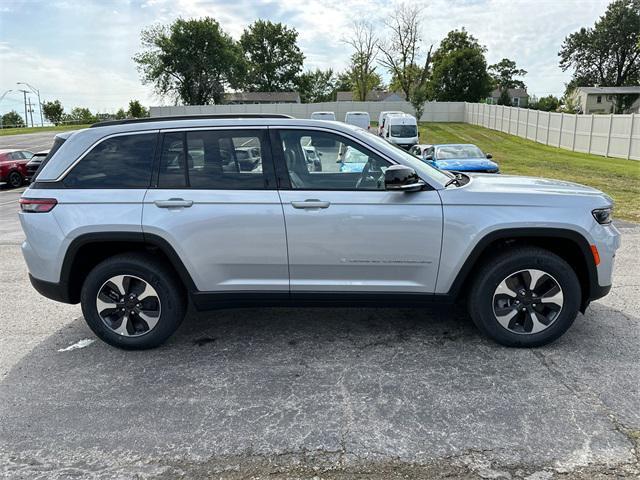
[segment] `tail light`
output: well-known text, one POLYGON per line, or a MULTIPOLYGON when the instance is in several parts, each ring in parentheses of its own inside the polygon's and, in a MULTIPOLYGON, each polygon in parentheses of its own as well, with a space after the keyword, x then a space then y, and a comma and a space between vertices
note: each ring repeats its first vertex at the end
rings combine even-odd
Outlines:
POLYGON ((20 198, 19 202, 22 212, 29 213, 44 213, 49 212, 57 205, 57 200, 52 198, 20 198))

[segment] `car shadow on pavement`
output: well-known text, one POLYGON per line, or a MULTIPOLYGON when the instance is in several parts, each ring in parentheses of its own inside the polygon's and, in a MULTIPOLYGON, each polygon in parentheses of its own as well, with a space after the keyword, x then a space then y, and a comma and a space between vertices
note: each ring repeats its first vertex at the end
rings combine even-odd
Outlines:
POLYGON ((638 320, 596 303, 564 337, 548 347, 531 350, 504 348, 482 338, 461 309, 306 309, 284 308, 223 310, 190 316, 165 346, 149 351, 121 351, 98 341, 80 349, 59 351, 81 340, 95 338, 82 319, 77 319, 38 346, 12 369, 0 386, 0 472, 37 472, 46 469, 113 472, 136 465, 149 475, 179 464, 183 472, 204 461, 225 469, 225 458, 281 458, 295 454, 297 463, 325 458, 332 462, 389 460, 414 464, 443 458, 463 462, 480 456, 480 464, 529 469, 563 465, 570 469, 583 464, 626 464, 633 461, 632 440, 626 429, 639 428, 640 381, 638 343, 640 332, 638 320))

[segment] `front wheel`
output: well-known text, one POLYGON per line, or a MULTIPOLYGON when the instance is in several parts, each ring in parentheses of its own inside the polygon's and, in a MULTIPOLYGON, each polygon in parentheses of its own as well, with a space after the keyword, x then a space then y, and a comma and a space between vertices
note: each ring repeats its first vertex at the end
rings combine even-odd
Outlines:
POLYGON ((577 315, 581 300, 581 291, 580 284, 575 272, 565 260, 549 251, 534 247, 524 247, 511 250, 484 264, 476 274, 469 296, 469 311, 474 322, 483 333, 502 345, 514 347, 532 347, 544 345, 557 339, 571 326, 577 315))
POLYGON ((182 286, 176 279, 172 271, 149 255, 132 253, 117 255, 107 259, 95 267, 86 278, 81 293, 81 305, 85 320, 96 335, 110 345, 125 349, 146 349, 158 346, 168 339, 178 327, 184 318, 186 306, 182 286))

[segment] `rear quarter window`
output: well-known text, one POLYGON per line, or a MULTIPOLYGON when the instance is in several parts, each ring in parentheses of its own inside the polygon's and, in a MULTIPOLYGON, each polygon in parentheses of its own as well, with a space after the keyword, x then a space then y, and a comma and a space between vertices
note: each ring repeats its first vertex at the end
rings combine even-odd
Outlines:
POLYGON ((104 189, 113 188, 149 188, 151 181, 155 148, 157 137, 157 133, 147 133, 143 134, 123 135, 108 138, 99 143, 81 159, 78 163, 67 175, 63 181, 64 185, 69 188, 100 188, 104 189))

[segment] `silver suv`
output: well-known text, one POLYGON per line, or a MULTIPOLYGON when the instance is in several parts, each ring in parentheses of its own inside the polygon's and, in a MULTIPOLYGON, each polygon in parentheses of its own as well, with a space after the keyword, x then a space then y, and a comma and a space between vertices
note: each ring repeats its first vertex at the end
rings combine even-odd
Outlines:
POLYGON ((466 301, 473 321, 482 332, 505 346, 538 346, 559 338, 591 301, 609 293, 615 252, 619 245, 619 232, 611 223, 612 199, 595 189, 563 181, 502 175, 453 174, 440 171, 367 131, 342 123, 255 115, 244 118, 206 117, 159 118, 108 122, 83 130, 60 134, 32 184, 21 199, 20 219, 27 239, 22 246, 33 286, 44 296, 67 303, 81 303, 85 319, 96 335, 113 346, 130 349, 151 348, 164 342, 182 322, 189 301, 198 310, 251 305, 380 305, 392 307, 466 301), (357 150, 363 164, 342 168, 340 151, 357 150), (321 154, 322 169, 311 168, 305 153, 311 146, 321 154), (259 161, 248 164, 237 154, 249 149, 259 153, 259 161))

